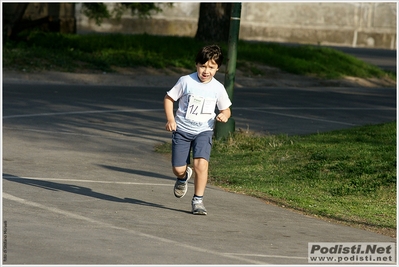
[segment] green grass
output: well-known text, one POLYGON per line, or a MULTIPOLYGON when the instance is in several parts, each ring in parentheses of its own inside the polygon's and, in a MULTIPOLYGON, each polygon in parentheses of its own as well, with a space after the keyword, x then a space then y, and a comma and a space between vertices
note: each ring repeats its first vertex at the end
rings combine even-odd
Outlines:
POLYGON ((276 67, 288 72, 301 75, 314 75, 325 78, 339 78, 343 76, 350 76, 363 78, 372 77, 382 77, 387 74, 378 68, 346 54, 331 48, 318 46, 318 47, 306 45, 301 46, 289 47, 277 44, 264 44, 242 43, 239 48, 239 58, 276 67))
MULTIPOLYGON (((50 70, 67 71, 71 72, 75 71, 92 70, 112 72, 114 67, 124 67, 128 68, 143 67, 151 67, 163 69, 172 67, 179 68, 194 69, 194 58, 197 52, 205 43, 197 41, 189 37, 155 36, 143 34, 138 35, 106 34, 73 35, 54 33, 30 32, 22 35, 20 41, 13 41, 5 40, 3 48, 3 68, 8 69, 31 71, 50 70)), ((261 64, 279 68, 284 71, 302 75, 311 75, 323 78, 339 78, 343 76, 351 76, 364 78, 379 77, 390 77, 396 80, 396 74, 384 71, 376 67, 336 50, 324 47, 304 46, 291 47, 277 44, 255 43, 240 41, 237 47, 237 68, 246 69, 249 63, 261 64)), ((261 73, 254 67, 249 68, 255 76, 261 73)), ((223 50, 227 54, 227 44, 219 43, 223 50)))
MULTIPOLYGON (((227 190, 261 198, 279 205, 322 217, 374 229, 396 229, 396 122, 386 124, 357 127, 351 129, 335 131, 304 136, 293 136, 281 135, 259 136, 237 132, 226 140, 214 140, 213 148, 210 161, 209 182, 214 185, 219 186, 227 190)), ((162 144, 156 148, 160 153, 170 153, 170 144, 162 144)))

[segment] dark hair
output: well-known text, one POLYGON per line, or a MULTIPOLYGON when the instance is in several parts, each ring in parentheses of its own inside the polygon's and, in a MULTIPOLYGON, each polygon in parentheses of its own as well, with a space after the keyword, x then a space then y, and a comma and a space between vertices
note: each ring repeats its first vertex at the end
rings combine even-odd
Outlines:
POLYGON ((218 66, 219 67, 222 65, 223 61, 223 57, 222 52, 219 46, 217 45, 210 45, 203 47, 197 54, 195 63, 205 64, 206 62, 210 60, 214 60, 218 66))

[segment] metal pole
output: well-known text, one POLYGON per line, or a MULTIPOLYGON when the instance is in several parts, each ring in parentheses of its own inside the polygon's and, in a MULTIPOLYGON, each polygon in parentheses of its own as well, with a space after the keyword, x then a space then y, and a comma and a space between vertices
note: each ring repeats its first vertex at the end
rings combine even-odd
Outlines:
MULTIPOLYGON (((237 52, 237 48, 239 33, 240 24, 241 8, 241 3, 232 3, 232 7, 230 19, 229 38, 228 42, 228 46, 227 63, 225 76, 224 85, 231 101, 233 102, 233 95, 235 78, 236 66, 237 52)), ((235 132, 235 119, 231 116, 227 123, 216 122, 215 129, 215 135, 216 139, 222 139, 228 137, 229 134, 235 132)), ((232 107, 230 107, 230 108, 232 112, 232 107)))

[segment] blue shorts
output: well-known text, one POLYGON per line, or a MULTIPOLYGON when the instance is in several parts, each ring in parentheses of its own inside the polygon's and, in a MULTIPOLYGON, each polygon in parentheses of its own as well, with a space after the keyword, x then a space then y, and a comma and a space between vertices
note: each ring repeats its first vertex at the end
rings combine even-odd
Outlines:
POLYGON ((213 131, 206 131, 196 135, 191 134, 179 131, 174 131, 172 135, 172 166, 177 167, 184 166, 190 164, 190 152, 192 149, 193 158, 204 158, 209 162, 212 144, 213 131))

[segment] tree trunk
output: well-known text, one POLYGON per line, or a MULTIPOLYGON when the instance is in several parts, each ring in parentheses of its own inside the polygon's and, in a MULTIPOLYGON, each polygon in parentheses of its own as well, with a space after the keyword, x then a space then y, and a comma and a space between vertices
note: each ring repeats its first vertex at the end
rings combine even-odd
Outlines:
MULTIPOLYGON (((21 21, 24 14, 29 4, 30 3, 18 3, 20 4, 16 4, 16 9, 15 7, 14 13, 11 19, 5 22, 4 27, 4 32, 6 33, 7 37, 11 38, 17 34, 19 30, 18 31, 19 22, 21 21)), ((8 3, 4 3, 5 6, 8 3)), ((11 3, 8 5, 12 5, 11 3)))
POLYGON ((227 43, 229 35, 230 15, 231 15, 232 3, 200 3, 200 12, 198 22, 198 26, 195 38, 200 41, 211 42, 225 42, 227 43))

